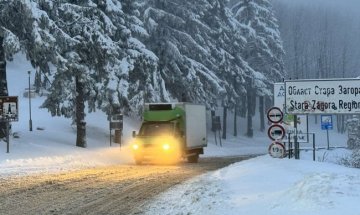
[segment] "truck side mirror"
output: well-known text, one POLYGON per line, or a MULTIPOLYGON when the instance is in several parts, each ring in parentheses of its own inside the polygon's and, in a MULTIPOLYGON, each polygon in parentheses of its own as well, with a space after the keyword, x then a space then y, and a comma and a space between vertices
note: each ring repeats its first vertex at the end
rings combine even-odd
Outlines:
POLYGON ((132 137, 135 138, 136 136, 136 131, 132 131, 132 137))

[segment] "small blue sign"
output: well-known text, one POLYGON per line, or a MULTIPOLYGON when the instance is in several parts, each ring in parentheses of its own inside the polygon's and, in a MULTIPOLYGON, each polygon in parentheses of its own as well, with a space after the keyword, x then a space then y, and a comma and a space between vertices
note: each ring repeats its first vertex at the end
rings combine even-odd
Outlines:
POLYGON ((321 115, 321 129, 324 130, 332 130, 333 128, 332 115, 321 115))

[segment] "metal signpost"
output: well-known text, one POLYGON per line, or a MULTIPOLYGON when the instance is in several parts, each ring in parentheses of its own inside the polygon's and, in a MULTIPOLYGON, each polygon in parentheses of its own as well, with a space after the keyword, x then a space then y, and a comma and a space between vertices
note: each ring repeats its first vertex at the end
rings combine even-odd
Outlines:
POLYGON ((31 71, 28 71, 29 76, 28 79, 28 84, 29 86, 28 90, 29 106, 29 131, 30 131, 34 130, 32 128, 32 119, 31 115, 32 117, 31 104, 31 95, 32 97, 31 90, 30 80, 31 76, 31 71))
POLYGON ((121 114, 114 114, 110 119, 109 127, 110 131, 110 147, 112 144, 111 138, 112 134, 111 130, 115 130, 114 141, 114 143, 119 143, 121 148, 121 138, 123 127, 123 115, 121 114))
POLYGON ((9 130, 10 122, 18 121, 18 97, 16 96, 1 96, 0 99, 0 122, 5 122, 6 124, 6 133, 7 153, 9 153, 9 143, 10 139, 9 137, 10 133, 9 130))
POLYGON ((330 147, 329 140, 329 133, 328 131, 333 129, 332 116, 333 115, 321 115, 321 128, 322 130, 326 130, 327 134, 327 149, 331 148, 330 147))

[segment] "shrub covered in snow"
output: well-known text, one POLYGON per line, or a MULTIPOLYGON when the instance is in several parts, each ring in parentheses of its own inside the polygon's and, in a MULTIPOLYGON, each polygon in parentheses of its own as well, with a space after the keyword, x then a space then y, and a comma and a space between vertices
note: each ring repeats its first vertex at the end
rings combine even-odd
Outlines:
POLYGON ((347 124, 348 138, 347 145, 349 149, 359 149, 360 147, 360 116, 358 115, 354 115, 353 117, 347 120, 347 124))
POLYGON ((360 149, 354 149, 351 154, 350 156, 343 158, 340 160, 340 164, 348 167, 360 168, 360 149))

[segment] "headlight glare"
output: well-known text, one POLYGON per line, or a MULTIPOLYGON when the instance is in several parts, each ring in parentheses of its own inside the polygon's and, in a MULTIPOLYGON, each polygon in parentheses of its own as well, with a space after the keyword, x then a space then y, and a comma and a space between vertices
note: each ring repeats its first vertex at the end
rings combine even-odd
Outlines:
POLYGON ((139 149, 139 145, 135 143, 133 144, 132 145, 132 149, 134 150, 138 150, 139 149))
POLYGON ((164 144, 163 144, 162 148, 165 150, 169 150, 170 149, 170 145, 166 143, 164 144))

